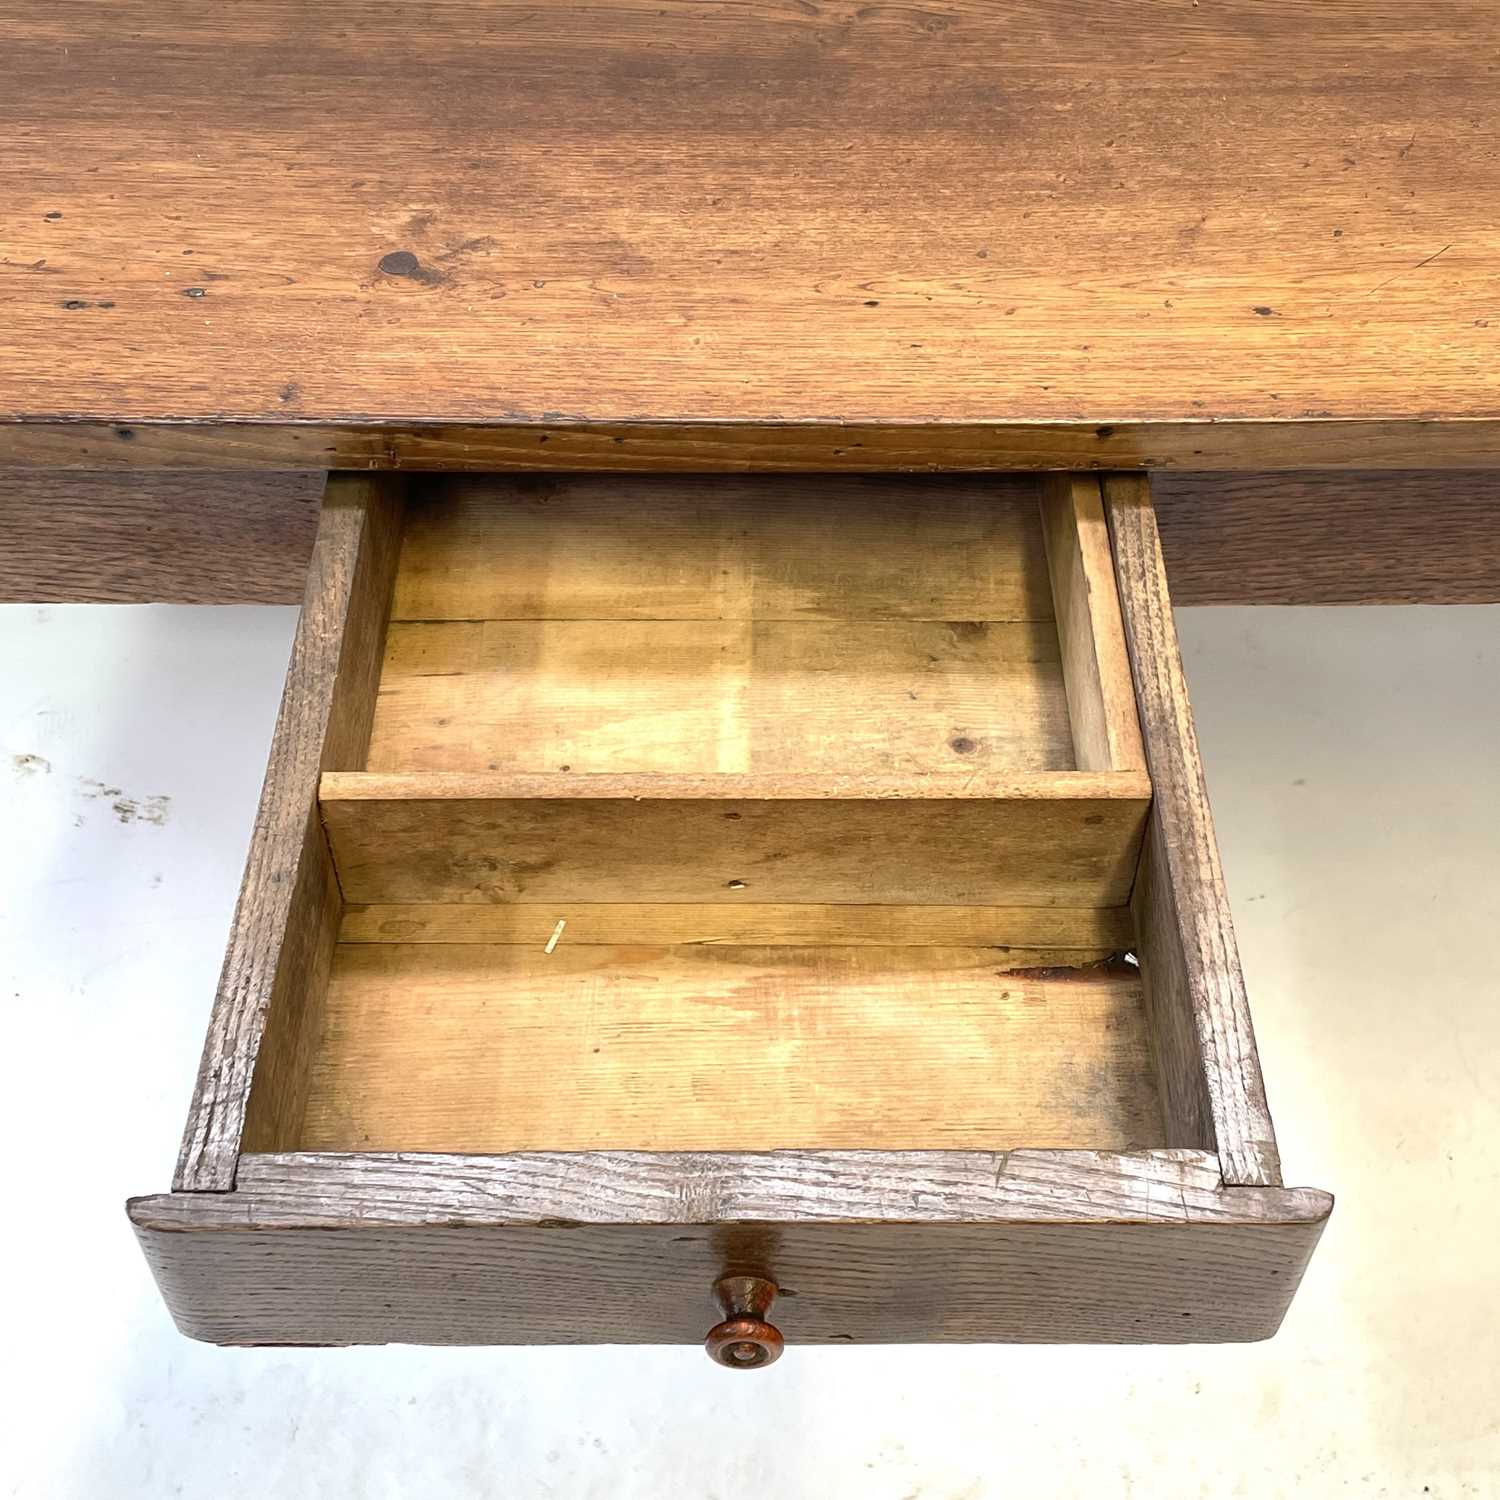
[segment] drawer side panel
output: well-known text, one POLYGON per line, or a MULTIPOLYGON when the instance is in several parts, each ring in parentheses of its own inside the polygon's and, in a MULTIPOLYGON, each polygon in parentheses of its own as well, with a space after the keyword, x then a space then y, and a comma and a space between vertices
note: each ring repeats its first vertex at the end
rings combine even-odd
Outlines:
POLYGON ((326 977, 341 908, 316 821, 317 780, 323 770, 348 769, 361 763, 367 746, 399 536, 400 495, 397 481, 342 477, 329 482, 243 880, 174 1180, 178 1190, 225 1191, 233 1185, 253 1076, 269 1013, 298 1026, 302 1006, 315 1003, 326 977))
POLYGON ((1141 476, 1111 476, 1103 481, 1122 609, 1154 795, 1139 878, 1133 895, 1146 995, 1171 1138, 1176 1144, 1217 1148, 1228 1184, 1279 1185, 1280 1162, 1265 1093, 1175 628, 1149 485, 1141 476))

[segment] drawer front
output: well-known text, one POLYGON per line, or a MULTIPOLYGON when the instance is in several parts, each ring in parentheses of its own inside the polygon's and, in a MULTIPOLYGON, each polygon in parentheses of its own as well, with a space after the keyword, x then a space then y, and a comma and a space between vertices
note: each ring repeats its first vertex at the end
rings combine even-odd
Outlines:
POLYGON ((1267 1337, 1278 1324, 1330 1208, 1326 1194, 1282 1188, 1144 478, 577 480, 331 481, 236 920, 173 1192, 131 1202, 136 1230, 182 1330, 219 1343, 677 1341, 767 1310, 709 1296, 720 1277, 759 1278, 790 1341, 1219 1341, 1267 1337))
POLYGON ((676 1156, 645 1153, 527 1154, 482 1158, 372 1155, 246 1156, 235 1193, 138 1200, 132 1211, 144 1248, 182 1331, 216 1343, 696 1343, 717 1319, 708 1292, 718 1277, 740 1273, 774 1278, 776 1324, 791 1343, 971 1341, 1166 1343, 1265 1339, 1277 1329, 1324 1223, 1326 1195, 1305 1190, 1224 1188, 1216 1159, 1203 1151, 1014 1153, 857 1152, 676 1156))

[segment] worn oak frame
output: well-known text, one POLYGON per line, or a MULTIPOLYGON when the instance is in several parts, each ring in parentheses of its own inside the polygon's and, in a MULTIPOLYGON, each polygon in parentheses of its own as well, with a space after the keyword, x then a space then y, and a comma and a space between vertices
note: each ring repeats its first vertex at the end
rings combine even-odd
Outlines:
MULTIPOLYGON (((1500 471, 1345 470, 1281 472, 1155 472, 1151 488, 1175 606, 1492 603, 1500 599, 1500 471)), ((0 556, 0 601, 234 604, 300 604, 326 477, 321 471, 284 472, 214 468, 60 470, 0 469, 0 514, 6 518, 0 556)))
MULTIPOLYGON (((480 1342, 661 1342, 701 1338, 711 1281, 726 1270, 771 1270, 789 1296, 777 1312, 789 1339, 802 1342, 974 1340, 1196 1342, 1266 1338, 1279 1324, 1332 1204, 1326 1193, 1283 1189, 1187 705, 1147 481, 1122 477, 1072 480, 1067 502, 1106 513, 1154 800, 1135 903, 1150 1024, 1173 1148, 1153 1151, 596 1153, 454 1156, 258 1153, 246 1110, 269 1015, 281 1009, 277 1046, 296 1048, 312 1026, 341 903, 317 815, 318 777, 360 764, 393 573, 398 495, 389 483, 342 477, 330 483, 242 893, 172 1194, 132 1200, 130 1217, 181 1329, 219 1343, 480 1342)), ((1084 733, 1107 745, 1107 715, 1084 733)), ((270 1115, 299 1108, 290 1097, 270 1101, 270 1115)))
POLYGON ((1189 471, 1482 469, 1500 466, 1500 422, 1430 419, 1361 419, 968 423, 748 422, 534 422, 503 424, 130 421, 0 423, 0 465, 31 469, 382 470, 422 472, 577 469, 605 472, 878 472, 953 469, 966 471, 1175 469, 1189 471))

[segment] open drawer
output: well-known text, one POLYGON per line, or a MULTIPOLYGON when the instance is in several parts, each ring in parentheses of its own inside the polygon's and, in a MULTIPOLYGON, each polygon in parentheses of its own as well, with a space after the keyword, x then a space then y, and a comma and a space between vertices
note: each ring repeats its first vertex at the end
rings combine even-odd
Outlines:
POLYGON ((1326 1194, 1282 1188, 1198 761, 1146 482, 1138 477, 828 478, 445 477, 414 482, 341 476, 331 479, 241 897, 172 1194, 132 1200, 130 1215, 180 1328, 218 1343, 678 1342, 728 1320, 711 1347, 723 1363, 763 1364, 776 1347, 770 1316, 792 1341, 1212 1341, 1266 1337, 1278 1326, 1331 1205, 1326 1194))

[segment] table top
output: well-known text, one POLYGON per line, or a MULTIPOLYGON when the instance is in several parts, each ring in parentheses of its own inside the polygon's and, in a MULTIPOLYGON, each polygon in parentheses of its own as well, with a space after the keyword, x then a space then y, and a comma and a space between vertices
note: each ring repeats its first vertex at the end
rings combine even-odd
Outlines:
POLYGON ((668 0, 148 3, 16 0, 0 22, 0 458, 62 452, 51 423, 259 424, 335 446, 362 433, 449 426, 632 432, 704 424, 904 430, 915 454, 925 433, 1086 432, 1105 462, 1119 433, 1145 461, 1214 465, 1226 440, 1202 429, 1227 423, 1239 461, 1299 461, 1383 434, 1387 462, 1500 462, 1500 12, 1492 0, 892 0, 668 0))

